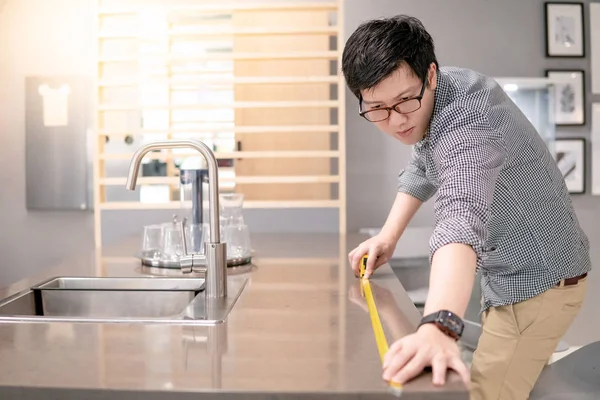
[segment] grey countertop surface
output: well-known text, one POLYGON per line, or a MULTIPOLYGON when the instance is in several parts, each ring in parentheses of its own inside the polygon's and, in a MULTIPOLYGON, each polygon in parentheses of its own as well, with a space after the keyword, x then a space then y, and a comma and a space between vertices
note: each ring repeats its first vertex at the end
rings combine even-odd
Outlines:
MULTIPOLYGON (((381 376, 381 365, 368 312, 360 294, 358 282, 348 265, 346 253, 366 237, 360 235, 308 234, 253 234, 252 240, 254 252, 253 265, 230 270, 229 279, 249 278, 249 282, 225 322, 212 327, 200 326, 70 323, 0 323, 0 398, 77 399, 146 399, 231 398, 258 399, 393 398, 381 376)), ((132 238, 47 268, 37 276, 18 282, 0 292, 1 299, 54 276, 135 276, 153 274, 176 275, 173 271, 144 269, 133 256, 140 241, 132 238)), ((413 331, 421 317, 389 265, 383 265, 371 279, 379 311, 389 343, 413 331)), ((468 399, 468 393, 455 373, 450 373, 446 386, 439 388, 432 386, 430 373, 425 373, 404 387, 401 399, 468 399)))

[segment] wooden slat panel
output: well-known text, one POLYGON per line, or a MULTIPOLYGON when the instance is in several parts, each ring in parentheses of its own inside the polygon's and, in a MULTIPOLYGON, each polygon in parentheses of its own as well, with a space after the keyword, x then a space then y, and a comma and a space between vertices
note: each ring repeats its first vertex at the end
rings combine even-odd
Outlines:
MULTIPOLYGON (((170 30, 169 35, 176 38, 187 37, 225 36, 238 35, 250 36, 251 35, 272 35, 276 34, 281 35, 316 34, 329 34, 333 35, 337 34, 337 27, 275 27, 266 29, 262 27, 234 28, 216 28, 212 27, 208 29, 201 27, 196 27, 198 28, 178 31, 176 30, 170 30)), ((137 32, 100 32, 98 36, 102 39, 122 39, 143 40, 137 32)))
POLYGON ((221 104, 217 103, 213 103, 186 105, 156 105, 150 104, 146 105, 142 104, 109 105, 103 104, 98 105, 98 111, 133 111, 142 109, 145 110, 159 110, 163 109, 180 110, 211 109, 227 109, 232 108, 236 109, 243 108, 331 108, 336 107, 340 104, 336 101, 263 101, 243 102, 238 102, 221 104))
MULTIPOLYGON (((335 208, 339 207, 339 200, 328 200, 326 201, 244 201, 244 208, 272 208, 276 209, 285 208, 335 208)), ((183 205, 177 201, 167 203, 151 203, 129 202, 105 202, 99 204, 100 209, 107 210, 120 210, 169 209, 180 209, 183 205)), ((190 206, 191 204, 184 203, 184 205, 190 206)))
MULTIPOLYGON (((265 3, 247 1, 224 4, 215 0, 99 0, 98 19, 98 72, 96 86, 96 139, 94 166, 96 244, 100 245, 101 210, 181 209, 180 201, 155 204, 106 200, 106 190, 109 186, 124 185, 126 179, 106 169, 130 159, 129 149, 112 148, 122 137, 133 136, 135 144, 156 138, 182 138, 197 137, 220 146, 215 154, 218 159, 234 159, 235 178, 221 175, 222 182, 235 183, 235 190, 245 194, 245 208, 337 208, 340 212, 340 228, 344 231, 345 195, 345 128, 342 116, 335 125, 332 117, 338 109, 343 117, 345 88, 339 69, 343 40, 343 18, 331 19, 333 11, 339 13, 343 0, 324 2, 291 2, 284 0, 265 3), (130 27, 140 25, 157 27, 150 32, 134 31, 130 27), (241 141, 241 147, 221 142, 230 138, 241 141), (147 23, 147 10, 151 10, 157 25, 147 23), (233 103, 226 93, 232 89, 234 93, 233 103), (206 115, 217 116, 205 124, 206 115), (166 122, 159 121, 162 115, 168 116, 166 122), (162 42, 169 45, 162 47, 156 45, 162 42)), ((178 173, 174 160, 198 155, 193 151, 178 153, 166 151, 147 155, 147 159, 158 159, 167 161, 167 177, 140 177, 139 185, 168 185, 175 194, 178 189, 178 173)))
MULTIPOLYGON (((214 153, 217 159, 243 158, 258 159, 281 158, 289 159, 294 158, 334 158, 339 157, 340 152, 336 151, 253 151, 251 152, 241 151, 239 152, 218 152, 214 153)), ((130 160, 134 153, 117 154, 119 153, 105 153, 100 156, 100 159, 105 160, 130 160)), ((143 159, 165 160, 168 156, 166 153, 149 153, 143 159)), ((182 157, 197 156, 198 152, 177 153, 177 157, 182 157)))
POLYGON ((171 37, 197 37, 223 35, 237 35, 241 36, 260 35, 287 35, 310 34, 325 34, 336 35, 338 30, 336 26, 306 27, 271 27, 267 28, 260 26, 257 27, 204 29, 200 27, 193 30, 179 31, 171 31, 170 33, 171 37))
MULTIPOLYGON (((223 177, 219 177, 219 182, 234 182, 240 184, 263 184, 267 183, 280 184, 295 184, 318 183, 330 183, 339 182, 340 177, 332 175, 324 175, 322 176, 240 176, 233 178, 223 177)), ((170 177, 164 176, 162 177, 139 177, 137 180, 137 185, 153 185, 157 184, 162 185, 177 185, 179 182, 179 177, 170 177)), ((100 178, 100 184, 106 186, 126 185, 126 177, 100 178)))
MULTIPOLYGON (((211 84, 251 84, 255 85, 264 84, 284 84, 329 83, 337 83, 339 78, 335 76, 323 76, 271 77, 268 76, 264 77, 229 77, 231 78, 217 77, 191 78, 181 79, 173 78, 169 80, 157 80, 151 83, 170 85, 174 87, 182 86, 193 87, 196 85, 211 84)), ((107 80, 99 81, 99 86, 104 87, 125 87, 138 86, 143 83, 149 83, 149 81, 114 80, 114 81, 107 80)))
POLYGON ((226 126, 215 126, 208 125, 201 128, 178 128, 156 129, 141 129, 136 132, 124 132, 100 130, 98 135, 105 136, 119 135, 146 134, 162 134, 185 133, 210 132, 228 132, 249 134, 258 133, 279 133, 283 134, 294 133, 317 132, 339 132, 338 125, 312 125, 264 126, 236 126, 232 127, 226 126))
MULTIPOLYGON (((145 59, 160 60, 167 62, 188 61, 229 60, 294 60, 329 59, 337 59, 338 53, 334 51, 326 51, 316 52, 306 51, 304 52, 240 52, 217 54, 206 54, 195 56, 171 56, 167 54, 158 54, 148 55, 144 57, 145 59)), ((143 57, 122 56, 124 57, 100 57, 98 61, 101 63, 117 63, 138 62, 143 57)))
MULTIPOLYGON (((337 7, 337 3, 333 2, 289 2, 279 1, 267 3, 256 3, 248 1, 243 3, 238 2, 230 4, 210 4, 191 6, 185 6, 173 7, 169 10, 173 13, 177 12, 182 13, 225 13, 237 10, 255 11, 270 10, 304 11, 317 10, 329 10, 334 11, 337 7)), ((99 7, 98 13, 101 15, 134 15, 138 14, 141 7, 107 7, 99 7)), ((146 4, 151 3, 146 0, 146 4)))
MULTIPOLYGON (((292 76, 321 75, 329 75, 331 67, 327 60, 235 60, 234 71, 236 76, 255 77, 278 75, 292 76)), ((298 35, 294 37, 273 35, 257 37, 234 37, 234 52, 255 52, 261 54, 275 48, 285 49, 291 52, 308 52, 329 53, 330 35, 298 35)), ((319 84, 286 86, 276 85, 262 85, 258 87, 247 87, 236 85, 235 90, 236 101, 288 100, 292 98, 298 101, 321 99, 325 104, 330 102, 330 85, 326 83, 319 84)), ((235 119, 236 125, 307 124, 305 123, 330 124, 330 110, 324 107, 306 110, 292 109, 283 109, 267 114, 258 110, 236 110, 235 119)), ((288 136, 264 134, 251 136, 236 133, 236 140, 240 142, 244 151, 287 150, 309 147, 313 149, 330 150, 330 135, 312 134, 292 137, 288 136)), ((236 164, 236 175, 264 175, 277 171, 290 175, 304 174, 313 175, 330 174, 331 168, 329 160, 314 160, 300 163, 293 160, 274 159, 256 160, 241 159, 236 164)), ((234 12, 233 19, 236 28, 258 25, 267 28, 285 23, 291 27, 326 27, 330 24, 328 13, 246 12, 234 12)), ((288 200, 302 198, 325 200, 331 198, 331 189, 329 185, 316 184, 311 186, 289 187, 269 186, 254 187, 239 185, 236 190, 244 193, 248 200, 288 200)))

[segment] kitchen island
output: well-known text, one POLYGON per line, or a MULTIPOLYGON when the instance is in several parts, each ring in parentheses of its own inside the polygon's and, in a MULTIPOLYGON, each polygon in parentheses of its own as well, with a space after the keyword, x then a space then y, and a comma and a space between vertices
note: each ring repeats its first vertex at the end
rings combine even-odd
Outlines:
MULTIPOLYGON (((385 399, 394 397, 381 377, 382 369, 367 308, 360 294, 359 284, 348 265, 346 253, 366 237, 359 235, 314 234, 252 234, 252 245, 254 252, 252 265, 229 269, 229 279, 248 278, 246 286, 224 323, 208 326, 114 323, 42 323, 0 322, 0 399, 6 399, 227 399, 385 399)), ((140 243, 136 237, 97 250, 95 254, 76 256, 1 291, 0 298, 5 298, 54 276, 136 276, 163 275, 182 276, 177 270, 143 268, 134 256, 140 243)), ((378 269, 371 279, 373 290, 389 344, 414 330, 421 316, 388 264, 378 269)), ((447 384, 442 388, 433 387, 430 373, 425 373, 405 386, 400 397, 406 399, 468 399, 468 393, 456 373, 450 373, 447 384)))

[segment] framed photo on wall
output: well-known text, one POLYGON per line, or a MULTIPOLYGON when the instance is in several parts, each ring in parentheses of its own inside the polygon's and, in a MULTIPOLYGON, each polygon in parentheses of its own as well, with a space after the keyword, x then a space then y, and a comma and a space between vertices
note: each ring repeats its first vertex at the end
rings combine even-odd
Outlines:
POLYGON ((593 102, 591 112, 591 123, 590 148, 591 180, 591 194, 595 196, 600 196, 600 102, 593 102))
POLYGON ((561 82, 556 84, 555 89, 555 123, 560 126, 571 125, 585 125, 585 110, 586 106, 585 99, 585 72, 582 70, 545 70, 546 76, 551 78, 556 77, 560 78, 561 82))
POLYGON ((562 173, 570 193, 577 194, 581 194, 585 192, 586 162, 586 142, 585 138, 557 138, 555 144, 556 161, 562 173))
POLYGON ((589 10, 589 19, 588 17, 590 32, 589 36, 590 48, 590 72, 589 79, 591 83, 591 92, 594 94, 600 94, 600 2, 592 2, 588 4, 589 10))
POLYGON ((584 4, 573 2, 551 2, 544 2, 544 9, 546 33, 546 57, 585 57, 584 18, 584 4))

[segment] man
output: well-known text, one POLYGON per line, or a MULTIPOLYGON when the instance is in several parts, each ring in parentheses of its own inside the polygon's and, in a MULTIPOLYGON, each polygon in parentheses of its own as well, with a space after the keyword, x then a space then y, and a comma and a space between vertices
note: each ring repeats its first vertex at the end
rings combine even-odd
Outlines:
POLYGON ((545 143, 524 115, 495 81, 474 71, 458 68, 439 68, 432 38, 418 19, 406 16, 364 22, 350 37, 344 49, 342 70, 348 86, 358 100, 360 115, 393 138, 413 147, 413 158, 399 175, 397 196, 381 232, 349 252, 349 259, 356 275, 360 258, 368 253, 367 278, 378 267, 389 260, 401 235, 421 204, 434 196, 435 226, 430 242, 430 282, 423 320, 416 332, 393 343, 384 360, 383 379, 403 383, 417 375, 427 366, 432 366, 434 384, 444 385, 447 368, 455 369, 470 387, 473 399, 526 399, 548 359, 578 313, 584 299, 587 273, 590 269, 589 244, 577 221, 564 180, 545 143), (461 360, 456 341, 462 332, 462 322, 477 271, 481 273, 483 331, 470 371, 461 360))

